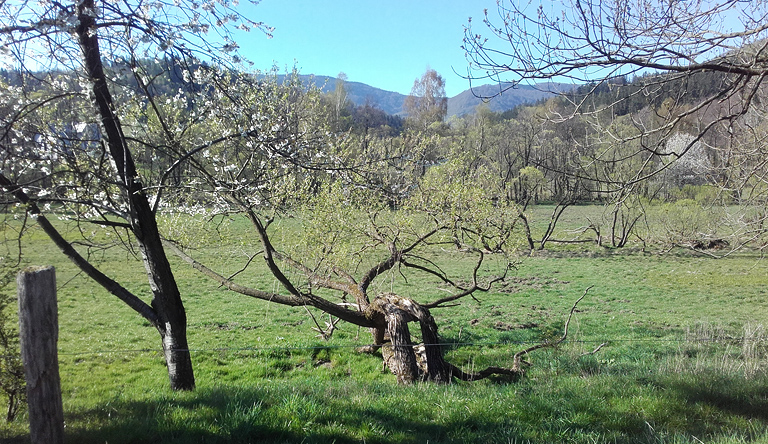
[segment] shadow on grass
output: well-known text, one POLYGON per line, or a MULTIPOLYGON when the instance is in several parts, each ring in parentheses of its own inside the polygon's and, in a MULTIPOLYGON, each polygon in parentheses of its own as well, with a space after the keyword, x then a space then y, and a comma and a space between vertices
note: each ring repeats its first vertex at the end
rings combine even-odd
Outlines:
MULTIPOLYGON (((502 384, 398 387, 389 383, 327 380, 309 381, 284 380, 261 383, 253 387, 226 386, 200 389, 191 393, 155 393, 140 401, 119 396, 90 409, 67 413, 66 443, 339 443, 491 443, 608 442, 621 444, 638 443, 693 443, 706 437, 733 436, 738 418, 754 424, 752 431, 736 432, 746 441, 768 437, 768 380, 746 385, 745 380, 700 379, 687 375, 658 381, 643 395, 657 399, 656 406, 665 406, 651 418, 636 410, 616 411, 611 405, 623 396, 592 383, 554 386, 530 381, 515 385, 502 384), (655 433, 648 433, 652 423, 655 433)), ((2 442, 28 442, 28 437, 16 436, 2 442)))
MULTIPOLYGON (((173 444, 210 443, 349 443, 500 442, 496 439, 482 439, 490 435, 498 437, 497 423, 491 418, 475 417, 437 424, 429 416, 413 417, 388 405, 361 405, 341 396, 324 397, 322 393, 310 391, 306 385, 299 391, 294 391, 288 383, 280 387, 199 389, 193 393, 168 395, 143 401, 111 401, 90 409, 66 414, 65 442, 83 444, 107 442, 111 444, 126 443, 136 444, 153 443, 173 444)), ((29 443, 29 435, 2 438, 0 442, 29 443)), ((506 432, 504 442, 524 442, 506 432)), ((387 385, 377 385, 376 391, 385 389, 387 385)), ((397 391, 403 387, 391 386, 391 391, 397 391)))
POLYGON ((726 377, 718 377, 714 375, 706 375, 695 380, 688 378, 682 381, 677 381, 670 384, 670 388, 675 392, 680 394, 689 404, 698 405, 705 405, 719 411, 741 417, 749 421, 757 420, 768 424, 768 389, 766 381, 749 384, 743 380, 737 380, 726 377))

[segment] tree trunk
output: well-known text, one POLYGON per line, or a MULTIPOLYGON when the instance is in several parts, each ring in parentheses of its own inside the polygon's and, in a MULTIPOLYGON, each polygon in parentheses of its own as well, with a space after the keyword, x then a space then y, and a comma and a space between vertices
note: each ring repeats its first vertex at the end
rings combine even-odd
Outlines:
POLYGON ((374 309, 383 313, 386 321, 390 344, 382 346, 382 354, 385 364, 397 377, 398 384, 409 384, 419 379, 419 370, 413 345, 410 338, 408 323, 414 320, 412 316, 398 307, 398 297, 393 294, 385 294, 374 300, 374 309))
POLYGON ((437 332, 437 326, 429 311, 419 306, 422 316, 419 317, 424 347, 424 359, 425 364, 423 370, 425 374, 425 379, 431 380, 440 383, 449 383, 451 380, 451 372, 443 357, 443 353, 437 332))
POLYGON ((451 379, 451 370, 444 360, 438 337, 436 324, 428 310, 412 300, 400 297, 391 293, 386 293, 378 296, 372 303, 372 309, 383 314, 390 343, 382 347, 382 354, 385 364, 397 377, 398 383, 409 384, 418 380, 429 380, 442 383, 448 383, 451 379), (408 322, 419 322, 421 328, 423 344, 415 346, 411 340, 408 322))
POLYGON ((547 228, 544 235, 542 236, 539 247, 539 250, 544 250, 546 244, 554 233, 557 224, 561 216, 565 210, 567 208, 575 203, 575 198, 569 198, 557 203, 557 204, 552 214, 547 228))
POLYGON ((161 333, 165 358, 169 377, 170 385, 173 390, 193 390, 195 386, 194 374, 186 334, 186 324, 180 324, 174 328, 172 327, 165 332, 161 333))
POLYGON ((529 223, 527 218, 521 210, 517 216, 523 221, 523 225, 525 232, 526 238, 528 243, 529 249, 532 253, 535 249, 535 245, 532 236, 529 223))
POLYGON ((94 100, 100 115, 106 141, 130 207, 130 224, 140 249, 153 295, 152 305, 159 319, 155 326, 161 334, 172 390, 192 390, 195 385, 192 366, 186 338, 186 317, 179 290, 163 248, 156 220, 143 186, 138 177, 137 171, 118 118, 114 112, 115 106, 107 84, 100 52, 96 22, 90 11, 97 10, 94 0, 84 0, 78 4, 79 25, 76 30, 83 53, 85 71, 93 85, 94 100))

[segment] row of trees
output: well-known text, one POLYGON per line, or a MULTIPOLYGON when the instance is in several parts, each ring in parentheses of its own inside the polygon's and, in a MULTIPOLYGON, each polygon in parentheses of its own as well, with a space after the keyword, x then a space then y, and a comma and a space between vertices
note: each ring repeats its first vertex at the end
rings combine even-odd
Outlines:
MULTIPOLYGON (((497 37, 521 39, 509 55, 524 68, 496 61, 505 54, 468 28, 465 43, 470 58, 493 78, 509 72, 520 77, 515 81, 572 77, 590 67, 623 66, 663 69, 670 73, 615 81, 616 69, 592 85, 504 116, 481 109, 473 116, 445 124, 444 80, 432 69, 415 82, 405 126, 385 118, 356 125, 355 114, 375 116, 374 108, 349 108, 340 83, 330 96, 301 84, 296 75, 279 84, 274 76, 246 74, 229 33, 234 27, 270 30, 238 14, 233 3, 145 2, 140 6, 87 0, 70 6, 54 2, 0 3, 0 36, 7 58, 16 68, 2 86, 0 181, 6 204, 20 204, 65 255, 85 273, 147 320, 160 334, 172 389, 192 390, 196 383, 187 343, 184 298, 167 255, 173 254, 231 291, 285 305, 315 307, 341 320, 372 329, 372 350, 384 349, 388 365, 403 383, 423 379, 446 382, 454 378, 473 380, 495 374, 522 375, 525 350, 515 356, 513 367, 465 373, 443 359, 437 326, 429 311, 488 289, 508 273, 508 255, 520 244, 544 249, 562 212, 581 200, 601 200, 611 203, 611 244, 626 245, 644 199, 673 196, 683 186, 713 181, 729 191, 729 200, 763 196, 762 77, 765 73, 762 47, 756 44, 705 63, 693 58, 711 54, 697 44, 704 36, 686 34, 678 44, 640 46, 647 33, 667 34, 661 19, 703 31, 705 18, 743 2, 728 0, 710 10, 677 7, 634 10, 619 2, 574 2, 574 16, 563 22, 499 2, 502 28, 488 16, 484 22, 497 37), (200 264, 184 244, 159 227, 158 216, 169 211, 248 219, 266 267, 282 285, 278 292, 248 287, 209 264, 200 264), (88 259, 90 248, 104 248, 87 233, 108 232, 144 264, 152 300, 142 300, 139 289, 125 288, 88 259), (370 294, 378 278, 408 272, 427 274, 452 290, 447 297, 426 302, 391 293, 370 294), (314 215, 296 245, 275 245, 270 223, 286 211, 314 215), (448 274, 428 254, 433 248, 448 248, 475 261, 474 273, 462 279, 448 274), (525 210, 529 204, 544 200, 557 203, 544 237, 533 241, 525 210), (695 84, 694 74, 713 71, 720 75, 692 101, 683 85, 695 84), (418 354, 407 324, 418 322, 424 347, 418 354), (61 232, 56 217, 74 221, 81 236, 61 232), (563 46, 547 47, 553 35, 573 45, 568 54, 557 54, 563 46), (494 273, 479 273, 492 255, 499 259, 494 273), (532 23, 544 34, 529 38, 532 23), (607 40, 616 31, 618 43, 607 40)), ((765 27, 757 25, 729 38, 758 38, 765 27)), ((706 37, 709 47, 726 46, 722 37, 706 37)))

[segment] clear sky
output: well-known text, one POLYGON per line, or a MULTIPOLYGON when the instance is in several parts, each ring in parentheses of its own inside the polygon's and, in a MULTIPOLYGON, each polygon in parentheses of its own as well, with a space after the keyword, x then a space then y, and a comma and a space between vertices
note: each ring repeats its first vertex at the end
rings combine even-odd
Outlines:
POLYGON ((266 70, 276 64, 281 71, 296 64, 301 74, 310 74, 335 76, 341 72, 346 73, 349 81, 362 82, 381 89, 408 94, 415 79, 421 76, 429 66, 439 72, 446 81, 446 94, 451 97, 469 88, 469 83, 453 71, 466 74, 468 64, 462 51, 463 28, 471 17, 479 24, 485 8, 495 8, 495 0, 263 0, 255 7, 245 2, 241 2, 248 17, 255 21, 262 21, 275 29, 271 40, 259 31, 237 36, 244 56, 254 62, 257 69, 266 70))

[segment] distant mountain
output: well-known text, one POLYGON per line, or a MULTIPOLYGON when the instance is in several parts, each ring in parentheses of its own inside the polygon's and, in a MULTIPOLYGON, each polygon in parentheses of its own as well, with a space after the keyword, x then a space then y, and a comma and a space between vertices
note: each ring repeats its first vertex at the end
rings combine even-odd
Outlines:
POLYGON ((559 85, 544 85, 538 86, 520 85, 510 88, 511 84, 491 84, 473 87, 448 100, 448 116, 460 116, 474 113, 478 105, 486 103, 493 112, 503 112, 514 108, 520 105, 533 103, 545 98, 552 97, 558 90, 559 85))
MULTIPOLYGON (((525 85, 515 87, 501 93, 505 85, 492 84, 474 87, 448 99, 448 116, 460 116, 474 113, 477 106, 485 101, 482 97, 493 97, 487 101, 491 111, 503 112, 522 104, 532 103, 554 95, 560 85, 529 86, 525 85)), ((359 82, 345 81, 345 88, 351 102, 358 106, 369 103, 392 115, 404 115, 403 105, 406 95, 381 89, 359 82)), ((300 75, 302 82, 313 82, 325 92, 330 92, 336 89, 336 78, 328 76, 314 75, 300 75)))
MULTIPOLYGON (((349 81, 345 81, 344 85, 349 99, 353 103, 359 106, 369 103, 377 107, 387 113, 393 115, 402 114, 403 104, 406 96, 399 93, 388 91, 373 87, 363 83, 349 81)), ((301 82, 306 83, 311 81, 324 92, 331 92, 335 90, 337 79, 329 76, 315 75, 300 75, 301 82)), ((284 76, 280 75, 277 80, 282 81, 284 76)))
MULTIPOLYGON (((357 105, 363 105, 367 102, 374 104, 380 109, 392 115, 403 114, 403 104, 406 96, 399 93, 383 90, 358 82, 352 82, 346 81, 345 86, 349 99, 357 105)), ((331 89, 335 89, 335 82, 334 85, 331 89)))

